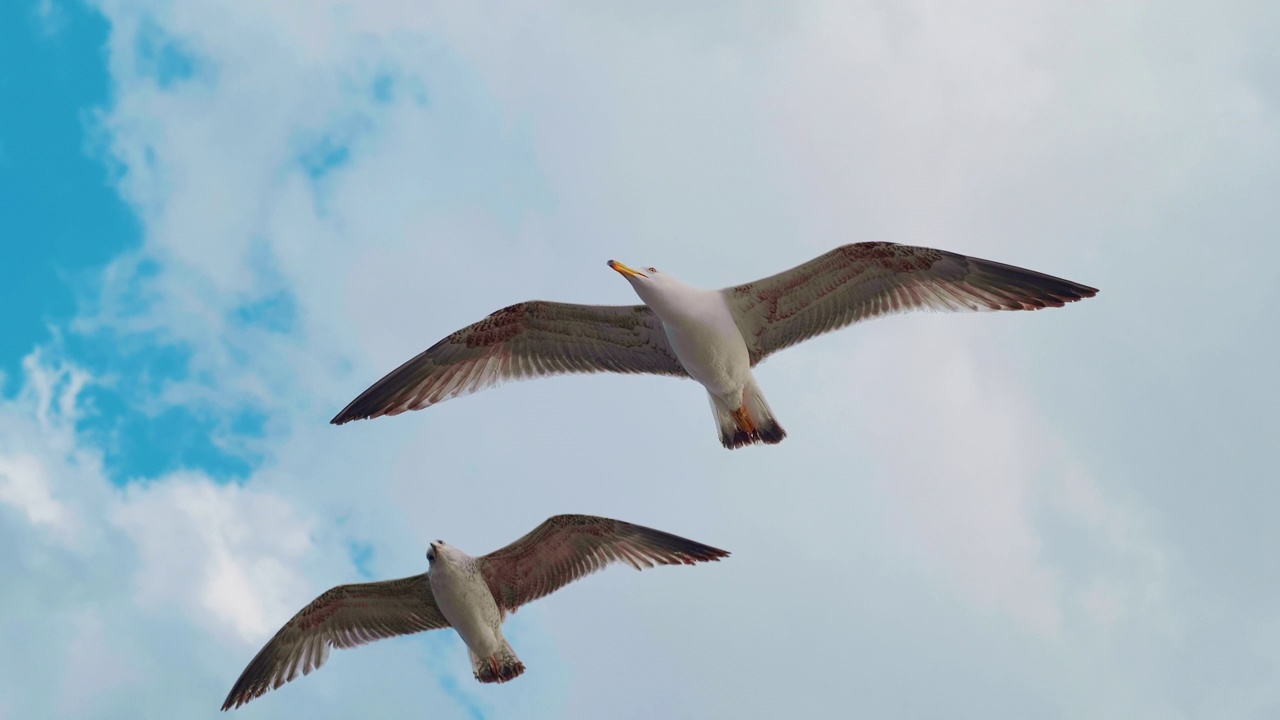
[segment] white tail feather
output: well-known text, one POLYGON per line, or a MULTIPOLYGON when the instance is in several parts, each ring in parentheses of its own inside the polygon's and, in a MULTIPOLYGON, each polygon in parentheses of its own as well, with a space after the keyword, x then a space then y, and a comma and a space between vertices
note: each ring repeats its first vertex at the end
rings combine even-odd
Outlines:
POLYGON ((744 388, 742 406, 738 408, 730 408, 718 396, 708 393, 719 431, 722 444, 727 448, 733 449, 755 443, 776 444, 785 438, 786 434, 774 417, 772 411, 752 377, 744 388))
POLYGON ((500 638, 502 647, 490 657, 480 657, 473 651, 469 650, 474 672, 476 679, 483 683, 503 683, 515 678, 525 671, 525 667, 519 659, 505 638, 500 638))

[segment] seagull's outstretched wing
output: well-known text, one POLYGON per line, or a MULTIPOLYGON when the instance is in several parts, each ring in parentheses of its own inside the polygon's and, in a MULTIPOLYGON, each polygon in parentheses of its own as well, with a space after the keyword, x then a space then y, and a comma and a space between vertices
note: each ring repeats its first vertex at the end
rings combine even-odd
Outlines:
POLYGON ((612 519, 585 515, 559 515, 549 519, 521 539, 478 560, 479 567, 498 605, 506 611, 513 611, 613 562, 627 563, 638 570, 657 565, 693 564, 728 557, 728 552, 660 531, 612 519))
POLYGON ((417 410, 451 398, 485 389, 504 381, 564 373, 618 372, 688 376, 670 346, 660 320, 647 306, 597 306, 538 301, 530 301, 506 307, 436 343, 368 388, 330 421, 335 424, 417 410))
POLYGON ((347 648, 390 637, 415 633, 450 626, 436 604, 426 574, 400 579, 335 587, 322 594, 288 621, 251 661, 231 690, 222 707, 224 711, 241 705, 321 666, 327 659, 330 647, 347 648))
POLYGON ((753 282, 722 290, 748 346, 752 365, 773 353, 820 334, 878 315, 921 309, 947 311, 1028 310, 1055 307, 1096 295, 1096 288, 1009 265, 940 250, 878 242, 845 245, 787 271, 753 282))

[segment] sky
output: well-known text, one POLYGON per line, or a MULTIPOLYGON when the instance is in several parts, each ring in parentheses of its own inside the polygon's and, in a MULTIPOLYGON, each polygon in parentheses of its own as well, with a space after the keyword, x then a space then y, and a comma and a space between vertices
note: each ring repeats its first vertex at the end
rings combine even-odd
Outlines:
POLYGON ((658 528, 732 551, 723 563, 642 572, 613 567, 521 610, 504 629, 529 671, 502 686, 476 684, 457 634, 438 631, 333 653, 324 667, 235 711, 244 718, 316 715, 461 717, 1275 718, 1280 715, 1280 533, 1273 442, 1280 434, 1275 307, 1280 300, 1280 6, 1247 2, 1055 2, 1036 0, 751 3, 407 3, 394 0, 15 0, 0 7, 0 432, 0 718, 211 718, 252 654, 297 610, 331 585, 422 573, 427 543, 439 537, 477 556, 515 539, 554 513, 596 513, 658 528), (781 445, 724 451, 698 385, 662 377, 574 376, 515 383, 414 413, 336 427, 326 422, 367 385, 440 338, 498 308, 527 299, 630 305, 637 298, 605 260, 657 267, 699 287, 721 287, 770 275, 849 241, 921 244, 1019 265, 1101 288, 1097 298, 1046 312, 892 316, 821 337, 768 359, 755 376, 789 437, 781 445))

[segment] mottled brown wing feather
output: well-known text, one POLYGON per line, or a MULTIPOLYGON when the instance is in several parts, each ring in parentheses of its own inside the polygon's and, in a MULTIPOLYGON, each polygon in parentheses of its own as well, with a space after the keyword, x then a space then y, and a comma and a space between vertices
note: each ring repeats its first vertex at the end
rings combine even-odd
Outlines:
POLYGON ((444 339, 397 368, 362 393, 330 421, 334 424, 421 409, 439 402, 494 386, 504 381, 564 373, 616 372, 688 376, 670 346, 659 318, 646 306, 597 306, 531 301, 504 308, 444 339))
POLYGON ((1097 289, 1018 267, 935 249, 878 242, 848 244, 780 274, 722 290, 748 344, 752 366, 774 352, 831 330, 880 315, 920 309, 947 311, 1028 310, 1055 307, 1096 295, 1097 289))
POLYGON ((549 519, 525 536, 511 544, 479 559, 479 567, 500 608, 511 612, 572 582, 616 562, 627 563, 638 570, 657 565, 693 564, 728 557, 728 552, 664 532, 612 519, 585 515, 559 515, 549 519))
POLYGON ((330 647, 347 648, 390 637, 415 633, 450 626, 436 604, 426 574, 380 582, 337 586, 322 594, 288 621, 250 662, 231 690, 222 707, 224 711, 241 705, 319 667, 326 661, 330 647))

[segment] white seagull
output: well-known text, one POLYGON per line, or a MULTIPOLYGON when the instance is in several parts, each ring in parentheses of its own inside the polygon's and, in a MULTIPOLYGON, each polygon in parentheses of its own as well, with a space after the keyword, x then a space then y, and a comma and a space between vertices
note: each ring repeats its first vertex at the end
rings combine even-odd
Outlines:
POLYGON ((331 647, 347 648, 390 637, 453 626, 467 645, 476 678, 483 683, 502 683, 519 676, 526 669, 500 631, 507 613, 617 561, 639 569, 660 565, 688 565, 728 557, 728 552, 657 530, 607 518, 583 515, 554 515, 520 540, 478 559, 437 539, 428 549, 429 572, 401 579, 333 587, 297 613, 254 657, 233 686, 221 709, 233 709, 323 665, 331 647))
POLYGON ((442 340, 373 384, 330 421, 335 424, 416 410, 510 380, 562 373, 610 372, 659 374, 694 378, 707 389, 723 445, 731 449, 758 442, 774 444, 786 437, 753 378, 752 367, 773 353, 823 333, 881 315, 920 309, 947 311, 1030 310, 1059 306, 1097 294, 1095 288, 1017 267, 940 250, 879 242, 847 244, 794 268, 754 282, 718 290, 698 289, 652 267, 642 272, 610 259, 608 265, 627 279, 644 304, 627 306, 580 305, 535 300, 508 306, 442 340))

